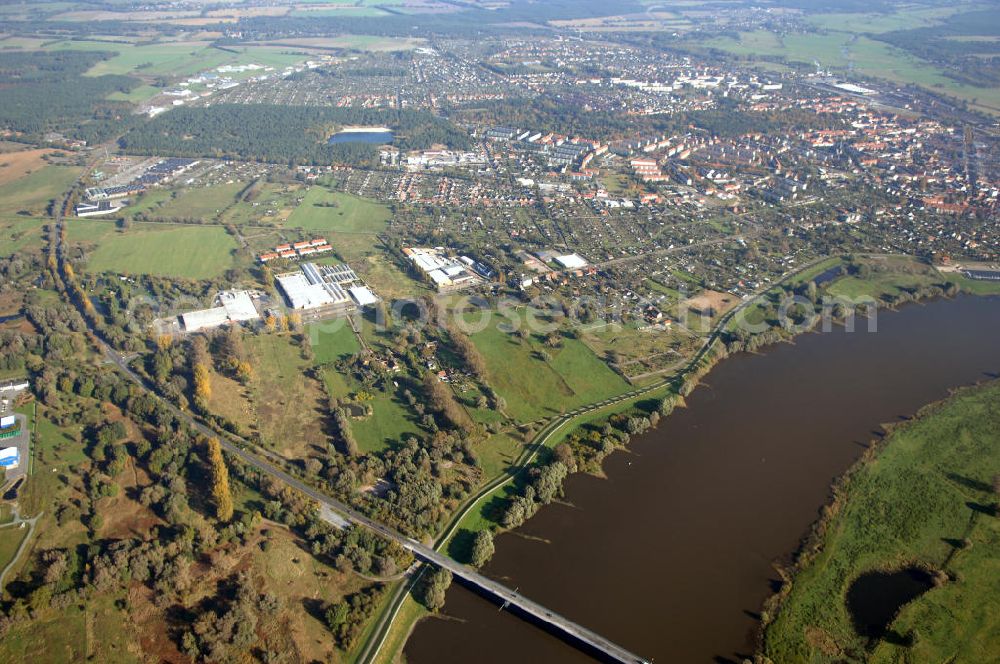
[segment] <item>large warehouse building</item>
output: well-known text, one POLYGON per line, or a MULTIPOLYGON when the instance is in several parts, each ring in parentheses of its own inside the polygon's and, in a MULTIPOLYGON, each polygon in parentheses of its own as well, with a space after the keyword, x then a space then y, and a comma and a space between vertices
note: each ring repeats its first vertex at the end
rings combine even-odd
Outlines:
POLYGON ((259 319, 260 315, 255 307, 249 291, 222 291, 215 298, 220 305, 209 309, 193 311, 180 315, 180 320, 186 332, 193 332, 205 329, 215 328, 225 324, 242 322, 259 319))
POLYGON ((276 279, 292 308, 299 310, 314 309, 327 306, 344 306, 353 302, 360 306, 368 306, 375 303, 379 300, 347 264, 331 265, 317 265, 313 263, 303 263, 300 271, 278 275, 276 279))

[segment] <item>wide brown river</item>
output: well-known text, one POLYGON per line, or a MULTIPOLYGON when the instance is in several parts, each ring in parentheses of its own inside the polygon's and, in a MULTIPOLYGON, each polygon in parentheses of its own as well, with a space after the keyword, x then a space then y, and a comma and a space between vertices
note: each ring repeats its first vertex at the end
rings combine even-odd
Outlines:
MULTIPOLYGON (((883 423, 910 416, 923 405, 946 396, 950 388, 982 380, 1000 371, 1000 298, 962 297, 880 313, 877 333, 867 333, 860 321, 856 332, 812 333, 758 355, 741 354, 719 364, 688 399, 688 406, 662 421, 656 430, 635 440, 628 452, 614 454, 606 463, 607 480, 577 474, 567 481, 565 502, 545 507, 523 527, 497 538, 497 553, 484 572, 648 659, 676 663, 738 662, 752 653, 758 611, 777 579, 771 563, 788 559, 828 499, 831 482, 855 461, 883 423)), ((553 663, 593 661, 580 651, 454 584, 441 618, 422 621, 404 650, 410 664, 542 662, 553 663)))

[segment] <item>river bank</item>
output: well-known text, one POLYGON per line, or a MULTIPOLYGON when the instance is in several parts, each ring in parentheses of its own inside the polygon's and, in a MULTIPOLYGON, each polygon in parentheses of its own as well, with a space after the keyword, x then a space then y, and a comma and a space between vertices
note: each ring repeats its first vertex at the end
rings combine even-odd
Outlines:
POLYGON ((783 572, 786 581, 780 593, 769 599, 764 614, 763 662, 814 662, 816 657, 861 658, 875 662, 889 662, 907 658, 916 661, 986 661, 996 654, 1000 629, 1000 603, 995 594, 995 545, 1000 539, 1000 524, 996 517, 997 492, 992 482, 1000 471, 1000 380, 961 390, 942 401, 923 407, 912 420, 890 426, 887 437, 869 448, 859 461, 838 481, 833 496, 795 565, 783 572), (897 573, 909 570, 921 571, 930 581, 912 597, 905 592, 894 602, 857 588, 874 573, 897 573), (879 615, 876 625, 864 613, 879 615))
MULTIPOLYGON (((809 281, 816 280, 821 283, 820 294, 846 295, 852 298, 867 296, 877 300, 884 307, 898 306, 917 298, 943 295, 949 282, 980 295, 1000 290, 996 285, 975 283, 956 275, 942 275, 927 264, 900 256, 867 255, 863 257, 846 257, 817 260, 774 284, 768 292, 743 303, 720 321, 707 343, 686 368, 673 377, 642 389, 640 395, 592 410, 583 415, 570 417, 551 435, 539 436, 545 452, 577 432, 622 412, 647 417, 655 407, 655 401, 669 395, 689 394, 703 377, 721 360, 729 355, 724 333, 737 314, 751 320, 766 313, 767 306, 773 310, 781 296, 804 291, 809 281), (849 268, 861 260, 875 267, 861 279, 849 268), (831 267, 838 270, 835 278, 822 277, 831 273, 831 267), (644 401, 643 408, 636 407, 644 401)), ((390 662, 405 642, 414 622, 430 614, 410 597, 401 596, 398 591, 388 610, 393 619, 380 631, 374 648, 369 648, 358 661, 390 662)), ((483 496, 438 541, 438 549, 448 545, 449 554, 461 561, 464 554, 463 547, 454 548, 453 536, 456 532, 468 542, 476 531, 484 528, 504 532, 494 506, 498 495, 504 500, 511 497, 507 483, 483 496)), ((747 349, 754 350, 779 341, 787 341, 823 322, 818 318, 812 325, 798 325, 789 330, 780 329, 773 321, 766 332, 755 337, 758 343, 749 345, 730 336, 729 341, 733 351, 747 349)), ((594 473, 594 464, 590 464, 586 470, 594 473)), ((599 475, 602 458, 596 463, 599 475)))
MULTIPOLYGON (((776 581, 770 562, 788 558, 827 500, 830 483, 856 459, 874 426, 941 396, 939 391, 980 378, 979 357, 964 354, 973 346, 992 348, 991 339, 963 308, 990 304, 978 313, 992 315, 997 305, 965 297, 924 306, 909 306, 880 320, 880 334, 805 335, 791 345, 776 346, 763 355, 738 355, 712 372, 709 385, 693 392, 690 406, 662 421, 659 429, 635 442, 629 454, 611 456, 605 464, 608 481, 580 474, 567 479, 566 492, 573 505, 552 504, 515 532, 499 536, 497 557, 485 572, 519 587, 528 595, 573 617, 646 656, 655 655, 698 661, 752 654, 756 612, 776 581), (841 386, 853 383, 851 358, 893 382, 892 372, 878 370, 894 356, 903 367, 891 399, 874 409, 875 397, 887 389, 871 386, 844 401, 838 389, 798 372, 779 381, 793 386, 780 392, 787 408, 774 410, 760 399, 761 388, 745 367, 779 358, 780 371, 793 371, 804 346, 813 375, 829 375, 841 386), (677 515, 661 546, 633 523, 636 504, 649 504, 651 498, 623 483, 617 473, 639 473, 655 465, 661 473, 642 486, 659 497, 654 510, 677 515), (832 413, 811 413, 809 405, 827 402, 839 414, 813 437, 827 446, 799 450, 794 444, 797 427, 813 436, 808 413, 824 419, 832 413), (669 472, 675 485, 665 497, 656 491, 665 469, 656 459, 636 457, 674 452, 676 440, 683 440, 684 472, 669 472), (789 419, 784 428, 750 437, 767 451, 753 460, 742 446, 732 444, 751 435, 742 426, 750 421, 760 425, 769 417, 789 419), (661 572, 675 583, 663 594, 669 607, 634 596, 634 588, 660 584, 660 578, 632 578, 632 569, 661 572), (912 358, 927 358, 950 337, 952 323, 984 336, 971 340, 963 331, 960 348, 950 348, 933 362, 907 367, 912 358), (706 396, 735 371, 743 386, 726 392, 727 407, 713 401, 710 417, 702 413, 706 396), (704 431, 688 430, 694 416, 702 429, 739 422, 719 437, 731 445, 723 451, 704 431), (693 495, 709 501, 711 517, 683 514, 693 495), (758 541, 747 529, 761 513, 785 516, 756 528, 766 536, 758 541), (576 533, 602 532, 613 542, 629 542, 621 552, 576 533), (778 459, 783 472, 746 481, 768 461, 778 459), (719 531, 751 538, 742 544, 713 539, 719 531), (620 607, 621 621, 591 605, 620 607), (922 327, 929 330, 914 343, 907 342, 906 334, 922 327), (666 632, 675 639, 668 651, 655 637, 666 632), (754 555, 735 569, 730 553, 754 555), (662 556, 634 556, 635 550, 663 551, 662 556), (823 351, 814 346, 834 339, 836 348, 823 351), (559 582, 574 578, 590 592, 559 582), (721 466, 719 476, 705 476, 704 469, 721 466), (725 493, 732 502, 727 513, 726 502, 712 493, 725 493), (580 498, 594 492, 603 497, 596 502, 580 498), (713 649, 721 643, 729 644, 729 652, 713 649), (559 569, 560 576, 535 571, 559 569), (867 347, 864 342, 880 339, 885 342, 867 347), (938 365, 957 353, 947 368, 938 365), (573 546, 563 546, 562 538, 572 539, 573 546), (650 449, 649 438, 661 441, 650 449), (605 502, 620 506, 608 511, 605 502), (645 611, 631 612, 636 603, 645 611), (738 455, 739 464, 725 457, 738 455), (790 498, 781 488, 797 493, 790 498)), ((420 624, 405 652, 412 662, 428 661, 430 651, 449 653, 443 661, 458 661, 473 654, 464 645, 500 650, 495 662, 514 654, 490 635, 498 629, 506 640, 550 650, 549 637, 524 632, 521 626, 500 620, 488 605, 454 588, 444 612, 471 621, 460 629, 455 622, 431 621, 420 624)), ((551 661, 575 661, 576 652, 549 653, 551 661)))

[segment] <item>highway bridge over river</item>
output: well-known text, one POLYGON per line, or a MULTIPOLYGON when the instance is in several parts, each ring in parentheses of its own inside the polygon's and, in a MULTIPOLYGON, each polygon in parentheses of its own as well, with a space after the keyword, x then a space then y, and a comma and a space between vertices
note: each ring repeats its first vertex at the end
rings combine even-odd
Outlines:
MULTIPOLYGON (((396 542, 420 559, 448 570, 467 585, 493 597, 529 616, 553 631, 559 632, 573 642, 606 661, 627 664, 645 664, 649 661, 636 655, 596 633, 554 612, 499 583, 417 541, 365 516, 348 506, 323 494, 277 467, 212 432, 202 432, 220 438, 221 446, 234 456, 300 491, 317 502, 335 516, 337 523, 343 521, 372 530, 385 538, 396 542)), ((194 423, 201 430, 201 425, 194 423)))

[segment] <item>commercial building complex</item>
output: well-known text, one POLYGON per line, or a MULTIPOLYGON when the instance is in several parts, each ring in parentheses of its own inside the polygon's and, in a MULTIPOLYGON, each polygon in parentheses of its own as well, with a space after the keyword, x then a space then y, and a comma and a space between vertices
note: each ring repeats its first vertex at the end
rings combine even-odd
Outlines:
POLYGON ((345 307, 353 303, 359 306, 368 306, 375 303, 379 300, 347 264, 327 265, 319 265, 312 263, 303 263, 299 271, 278 275, 276 279, 291 308, 298 310, 307 310, 325 307, 345 307))

